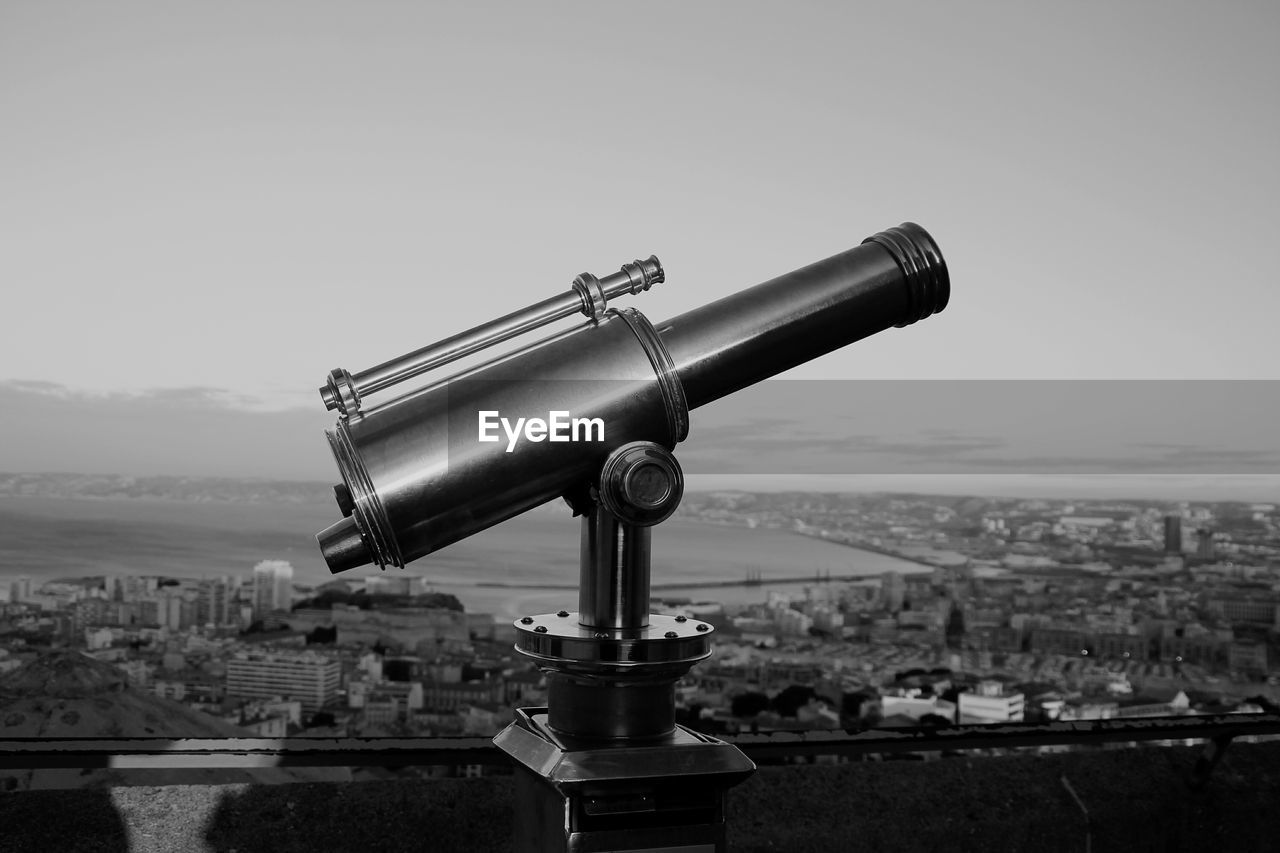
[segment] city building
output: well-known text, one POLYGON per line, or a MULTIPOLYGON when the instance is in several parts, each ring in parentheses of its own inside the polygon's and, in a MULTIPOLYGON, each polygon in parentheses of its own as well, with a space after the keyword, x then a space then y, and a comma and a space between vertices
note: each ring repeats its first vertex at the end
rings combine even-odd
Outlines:
POLYGON ((926 697, 885 695, 880 700, 882 717, 887 718, 897 716, 908 717, 916 721, 927 715, 935 715, 944 717, 950 720, 954 718, 956 706, 935 696, 926 697))
POLYGON ((1275 596, 1267 594, 1247 597, 1241 596, 1211 596, 1207 602, 1208 610, 1228 622, 1237 622, 1263 624, 1271 624, 1276 622, 1280 603, 1275 596))
POLYGON ((966 631, 966 626, 963 607, 958 603, 952 602, 950 612, 947 618, 945 632, 947 648, 958 649, 962 647, 966 631))
POLYGON ((1040 654, 1057 654, 1070 656, 1087 655, 1093 645, 1093 637, 1091 633, 1074 628, 1060 627, 1036 627, 1031 630, 1029 645, 1031 651, 1040 654))
POLYGON ((1147 695, 1134 696, 1130 699, 1120 701, 1115 716, 1123 718, 1142 717, 1156 717, 1175 716, 1187 713, 1190 709, 1190 703, 1187 695, 1184 691, 1174 689, 1166 691, 1148 691, 1147 695), (1152 695, 1163 692, 1169 695, 1152 695))
POLYGON ((379 642, 392 642, 409 649, 427 649, 433 654, 470 643, 466 613, 443 608, 417 607, 381 608, 374 610, 363 610, 358 607, 337 603, 329 610, 302 609, 289 613, 288 624, 293 631, 311 631, 318 627, 336 627, 341 642, 364 643, 371 646, 379 642))
POLYGON ((423 702, 425 707, 437 711, 455 711, 464 705, 500 703, 504 694, 504 684, 497 680, 485 682, 442 682, 427 681, 423 683, 423 702))
POLYGON ((218 626, 236 623, 237 615, 234 605, 234 596, 227 578, 220 578, 215 580, 206 580, 199 583, 196 604, 196 624, 201 625, 214 625, 218 626))
POLYGON ((1262 642, 1239 640, 1230 644, 1228 648, 1228 664, 1231 669, 1254 674, 1262 674, 1268 671, 1268 657, 1266 644, 1262 642))
POLYGON ((1206 528, 1201 528, 1197 530, 1197 557, 1202 560, 1211 561, 1215 559, 1214 533, 1212 529, 1206 528))
POLYGON ((1109 632, 1096 634, 1096 653, 1100 658, 1117 659, 1127 659, 1139 661, 1146 661, 1150 655, 1150 642, 1146 637, 1136 634, 1109 632))
POLYGON ((269 613, 276 611, 288 611, 292 604, 292 588, 293 568, 288 562, 276 560, 266 560, 255 565, 253 572, 253 614, 255 619, 259 619, 269 613))
POLYGON ((1181 517, 1176 515, 1165 515, 1164 520, 1164 551, 1169 554, 1182 554, 1182 538, 1181 517))
POLYGON ((172 593, 160 598, 158 609, 160 625, 176 632, 190 628, 194 624, 195 606, 181 594, 172 593))
POLYGON ((366 691, 361 702, 365 723, 373 725, 385 725, 410 719, 414 712, 424 709, 424 696, 423 685, 419 682, 409 683, 385 682, 366 691))
POLYGON ((881 606, 891 612, 896 612, 902 608, 904 602, 906 587, 903 575, 897 572, 891 571, 883 574, 881 581, 881 606))
POLYGON ((1166 663, 1187 663, 1204 666, 1217 666, 1225 663, 1227 651, 1225 642, 1210 632, 1194 633, 1180 632, 1176 628, 1173 632, 1166 631, 1161 637, 1159 643, 1159 658, 1166 663))
POLYGON ((1021 722, 1024 718, 1024 695, 1020 692, 1006 692, 1005 686, 1001 682, 993 680, 985 680, 978 683, 976 692, 963 692, 958 695, 957 712, 959 724, 974 724, 1012 722, 1021 722))
POLYGON ((272 652, 240 652, 227 661, 226 682, 226 695, 230 698, 263 699, 278 697, 300 701, 304 710, 313 711, 321 708, 337 695, 341 675, 339 662, 313 652, 292 653, 272 652))
POLYGON ((1077 721, 1109 719, 1119 716, 1119 705, 1117 701, 1086 698, 1082 697, 1074 697, 1066 699, 1060 709, 1058 719, 1065 721, 1077 721))

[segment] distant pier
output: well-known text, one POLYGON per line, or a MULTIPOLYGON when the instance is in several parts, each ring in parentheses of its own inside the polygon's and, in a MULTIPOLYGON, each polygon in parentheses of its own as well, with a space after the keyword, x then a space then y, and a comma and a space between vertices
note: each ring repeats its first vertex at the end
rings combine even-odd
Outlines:
POLYGON ((827 542, 833 544, 894 558, 933 569, 948 567, 942 564, 931 562, 921 557, 916 557, 871 544, 846 542, 812 533, 794 530, 789 532, 809 538, 827 542))

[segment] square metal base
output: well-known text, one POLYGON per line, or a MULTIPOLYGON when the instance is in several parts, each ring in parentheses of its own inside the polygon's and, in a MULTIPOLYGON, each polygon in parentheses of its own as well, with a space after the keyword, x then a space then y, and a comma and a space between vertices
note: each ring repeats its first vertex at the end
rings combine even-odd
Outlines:
POLYGON ((756 765, 732 745, 679 726, 669 734, 652 740, 612 742, 588 741, 561 736, 548 728, 546 708, 518 709, 516 721, 495 738, 495 744, 516 761, 515 850, 519 853, 716 853, 726 852, 724 806, 726 790, 749 777, 756 765))

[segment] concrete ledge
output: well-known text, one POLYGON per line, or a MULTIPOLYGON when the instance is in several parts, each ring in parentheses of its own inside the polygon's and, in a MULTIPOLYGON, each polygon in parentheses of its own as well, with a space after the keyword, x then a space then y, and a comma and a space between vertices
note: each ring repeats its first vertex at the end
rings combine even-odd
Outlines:
MULTIPOLYGON (((1274 850, 1280 833, 1280 744, 1232 745, 1202 792, 1190 791, 1186 781, 1199 750, 1143 748, 1043 756, 876 762, 832 766, 766 767, 729 794, 731 849, 742 852, 839 850, 1084 851, 1089 831, 1093 850, 1274 850), (1062 782, 1064 775, 1089 811, 1089 823, 1062 782)), ((216 851, 220 853, 319 853, 323 851, 499 851, 511 848, 511 779, 491 777, 462 780, 207 786, 203 785, 18 792, 0 795, 0 849, 7 851, 216 851)))

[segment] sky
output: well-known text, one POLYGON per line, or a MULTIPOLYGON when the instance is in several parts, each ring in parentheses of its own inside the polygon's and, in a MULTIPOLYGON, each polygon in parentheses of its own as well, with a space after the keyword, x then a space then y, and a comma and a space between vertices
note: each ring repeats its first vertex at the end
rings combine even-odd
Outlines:
MULTIPOLYGON (((0 271, 7 311, 0 347, 0 471, 66 470, 314 478, 334 476, 321 431, 332 422, 315 393, 331 368, 362 369, 562 291, 580 271, 607 274, 633 258, 659 255, 668 280, 632 302, 656 322, 853 246, 872 233, 910 219, 936 238, 951 271, 952 301, 942 315, 862 341, 786 374, 804 380, 1215 380, 1280 380, 1280 289, 1270 256, 1280 221, 1278 6, 1266 2, 1079 4, 648 3, 644 4, 304 2, 189 4, 8 2, 0 5, 0 271)), ((1196 473, 1234 475, 1277 450, 1257 429, 1204 434, 1203 426, 1244 416, 1195 406, 1219 392, 1190 393, 1191 406, 1159 409, 1192 434, 1155 426, 1038 448, 1073 473, 1105 443, 1119 459, 1133 443, 1168 444, 1202 455, 1196 473)), ((881 398, 877 437, 976 435, 994 454, 1033 435, 954 423, 894 392, 881 398)), ((800 425, 779 425, 770 393, 742 392, 743 415, 776 434, 800 425)), ((851 393, 822 411, 835 424, 867 410, 851 393)), ((783 460, 766 473, 807 476, 783 460)))

